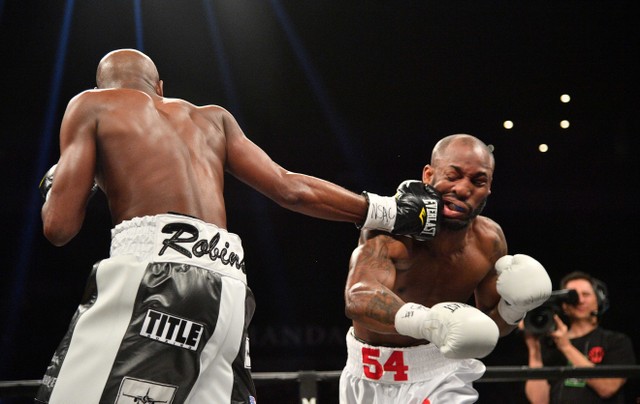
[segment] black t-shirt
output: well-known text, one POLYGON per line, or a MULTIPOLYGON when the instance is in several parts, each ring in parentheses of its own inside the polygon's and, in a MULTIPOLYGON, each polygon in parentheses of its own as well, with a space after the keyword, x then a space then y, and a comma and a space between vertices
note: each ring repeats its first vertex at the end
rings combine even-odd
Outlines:
MULTIPOLYGON (((571 344, 596 365, 634 365, 636 360, 631 340, 627 335, 617 332, 603 329, 599 327, 591 332, 579 338, 571 339, 571 344)), ((599 397, 596 392, 587 385, 585 379, 562 379, 548 380, 551 386, 550 397, 550 403, 578 403, 582 404, 597 403, 616 403, 625 404, 622 387, 613 397, 605 400, 599 397)), ((567 359, 556 347, 554 343, 548 336, 541 340, 541 350, 544 366, 571 366, 567 359)))

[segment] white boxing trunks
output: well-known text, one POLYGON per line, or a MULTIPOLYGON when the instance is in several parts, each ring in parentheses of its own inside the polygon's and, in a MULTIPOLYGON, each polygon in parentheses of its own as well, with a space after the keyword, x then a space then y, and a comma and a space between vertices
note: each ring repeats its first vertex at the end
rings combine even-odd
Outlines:
POLYGON ((347 334, 347 343, 348 359, 340 378, 340 404, 446 404, 475 403, 479 397, 471 382, 480 378, 487 369, 481 361, 474 359, 455 360, 445 358, 434 344, 402 348, 385 347, 368 345, 356 339, 351 328, 347 334))
POLYGON ((66 334, 54 355, 37 395, 36 402, 60 404, 120 404, 137 402, 174 404, 255 403, 255 388, 251 378, 247 329, 255 308, 253 295, 246 282, 244 255, 240 238, 236 235, 195 218, 176 214, 164 214, 137 218, 121 223, 113 229, 110 257, 94 265, 85 293, 66 334))

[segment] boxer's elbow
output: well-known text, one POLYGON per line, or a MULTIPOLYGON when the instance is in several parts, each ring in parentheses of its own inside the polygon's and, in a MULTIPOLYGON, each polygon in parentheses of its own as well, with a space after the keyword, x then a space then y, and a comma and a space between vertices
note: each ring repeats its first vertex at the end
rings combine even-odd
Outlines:
POLYGON ((349 319, 353 321, 357 321, 362 319, 363 318, 362 313, 363 313, 356 304, 355 305, 353 301, 347 301, 345 307, 345 316, 349 319))
POLYGON ((345 295, 345 314, 347 318, 355 321, 362 320, 367 317, 368 313, 367 309, 370 305, 369 303, 372 297, 372 292, 365 284, 358 282, 347 289, 345 295))
POLYGON ((55 246, 59 247, 64 245, 68 243, 73 237, 69 232, 59 226, 52 225, 49 223, 45 223, 43 226, 43 233, 45 237, 49 242, 55 246))
POLYGON ((297 211, 304 210, 304 207, 309 205, 303 193, 295 192, 288 192, 286 193, 280 193, 275 200, 280 206, 293 211, 297 211))
MULTIPOLYGON (((297 210, 296 208, 305 206, 311 204, 314 199, 314 194, 312 188, 300 181, 282 181, 279 185, 273 199, 280 205, 288 209, 297 210)), ((289 177, 293 177, 298 174, 288 174, 289 177)))
POLYGON ((335 210, 335 206, 341 203, 340 197, 344 196, 345 190, 338 186, 327 181, 311 176, 287 171, 282 174, 276 184, 273 199, 282 206, 290 209, 296 211, 309 213, 315 211, 325 217, 327 211, 335 210))
POLYGON ((79 232, 80 227, 74 220, 65 220, 58 217, 56 215, 43 213, 42 217, 43 223, 43 233, 46 239, 52 244, 59 247, 67 244, 79 232))

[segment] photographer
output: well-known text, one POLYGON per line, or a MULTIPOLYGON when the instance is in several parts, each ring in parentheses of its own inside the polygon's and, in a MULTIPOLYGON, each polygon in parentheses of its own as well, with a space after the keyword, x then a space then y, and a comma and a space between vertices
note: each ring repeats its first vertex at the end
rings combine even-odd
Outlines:
MULTIPOLYGON (((565 276, 561 281, 561 289, 573 290, 577 291, 577 301, 566 300, 559 304, 560 312, 553 314, 553 321, 549 330, 544 334, 540 334, 540 329, 532 326, 532 320, 521 322, 520 328, 524 329, 525 341, 528 349, 529 367, 536 368, 551 366, 593 367, 597 365, 635 365, 635 356, 630 338, 624 334, 599 327, 601 317, 608 307, 607 289, 603 283, 583 272, 575 271, 565 276)), ((625 403, 622 387, 627 380, 623 378, 599 378, 581 379, 571 378, 552 380, 536 379, 528 380, 525 385, 525 393, 530 403, 625 403)), ((536 314, 529 312, 527 316, 536 314)))

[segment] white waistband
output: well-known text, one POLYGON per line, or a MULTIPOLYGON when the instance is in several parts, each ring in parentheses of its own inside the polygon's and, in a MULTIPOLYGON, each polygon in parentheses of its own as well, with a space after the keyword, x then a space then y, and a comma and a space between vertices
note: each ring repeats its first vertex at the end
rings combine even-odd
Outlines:
POLYGON ((195 218, 174 214, 162 214, 151 216, 137 217, 118 224, 111 232, 112 236, 110 256, 133 255, 140 261, 145 260, 152 262, 171 262, 180 263, 202 267, 241 280, 246 284, 244 254, 240 237, 216 226, 195 218))
POLYGON ((448 372, 458 368, 463 360, 457 360, 445 358, 434 344, 423 345, 408 347, 389 347, 369 345, 356 339, 353 333, 353 328, 349 329, 346 337, 348 357, 344 370, 354 376, 360 378, 388 384, 407 383, 413 383, 430 379, 439 375, 443 372, 448 372))

